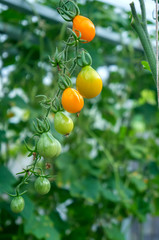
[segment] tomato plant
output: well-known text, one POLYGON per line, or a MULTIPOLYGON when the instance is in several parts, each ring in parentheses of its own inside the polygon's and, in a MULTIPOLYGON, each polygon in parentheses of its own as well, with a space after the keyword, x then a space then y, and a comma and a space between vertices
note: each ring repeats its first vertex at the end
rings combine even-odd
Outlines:
POLYGON ((79 15, 77 15, 73 20, 73 30, 77 35, 78 36, 80 31, 81 35, 81 39, 87 41, 85 42, 89 42, 93 40, 95 36, 95 27, 92 21, 86 17, 79 15))
MULTIPOLYGON (((49 119, 50 113, 55 113, 54 124, 55 130, 61 134, 68 135, 73 130, 74 124, 71 118, 65 115, 63 112, 65 110, 70 113, 79 113, 82 109, 84 105, 84 101, 83 96, 89 98, 99 94, 102 87, 100 78, 93 68, 87 65, 92 65, 92 59, 89 53, 85 50, 79 48, 81 42, 89 42, 95 37, 95 28, 93 23, 87 18, 79 15, 79 9, 76 3, 70 0, 59 1, 59 6, 58 11, 66 21, 73 21, 73 30, 69 28, 69 35, 64 48, 60 53, 57 47, 54 56, 50 61, 53 68, 56 68, 57 72, 57 90, 53 98, 42 95, 36 96, 41 98, 39 102, 41 106, 45 111, 45 115, 33 122, 33 126, 35 131, 31 138, 34 142, 34 148, 29 147, 27 143, 25 143, 26 147, 29 152, 28 157, 33 157, 32 163, 25 168, 20 174, 24 173, 24 176, 16 188, 16 195, 9 195, 17 198, 14 199, 19 199, 18 197, 25 193, 26 191, 20 194, 20 187, 27 182, 32 175, 39 176, 35 182, 35 188, 38 193, 45 194, 50 190, 50 183, 48 179, 49 174, 43 176, 43 168, 37 167, 37 164, 43 156, 45 162, 47 159, 51 159, 55 157, 58 157, 61 152, 61 144, 52 134, 50 130, 50 123, 49 119), (82 69, 77 79, 79 91, 71 88, 72 84, 71 77, 77 65, 83 68, 82 69), (72 53, 70 58, 69 51, 72 53), (70 6, 72 10, 70 12, 70 6), (90 77, 86 76, 90 74, 90 77)), ((46 163, 46 170, 51 167, 46 163)), ((22 198, 20 198, 22 203, 22 198)))
POLYGON ((61 145, 58 140, 57 140, 53 137, 51 133, 47 132, 41 135, 39 140, 37 144, 37 150, 39 154, 45 158, 51 158, 56 157, 60 154, 61 150, 61 145))
MULTIPOLYGON (((107 65, 108 77, 102 93, 95 105, 96 99, 90 101, 86 99, 85 104, 86 111, 82 111, 79 119, 76 119, 76 115, 68 114, 74 121, 75 129, 68 138, 61 136, 54 134, 53 119, 57 112, 62 111, 61 98, 63 91, 68 87, 72 78, 76 78, 82 67, 73 72, 73 68, 77 62, 76 56, 80 54, 80 45, 69 31, 64 32, 65 25, 50 23, 39 18, 37 23, 32 23, 32 17, 22 14, 21 19, 18 12, 9 8, 2 13, 2 23, 13 24, 18 28, 25 18, 30 25, 21 26, 24 31, 30 30, 37 37, 37 30, 45 35, 41 39, 41 45, 33 43, 27 38, 16 40, 16 33, 12 41, 10 35, 2 41, 1 47, 6 53, 2 57, 2 69, 14 64, 15 70, 11 71, 3 88, 6 95, 2 97, 0 114, 1 118, 0 139, 2 148, 0 152, 1 165, 0 170, 1 192, 14 191, 15 184, 23 181, 22 175, 26 177, 27 182, 36 180, 35 176, 44 175, 39 170, 40 165, 43 169, 44 174, 52 174, 56 176, 52 190, 46 196, 40 197, 30 183, 24 187, 29 189, 26 197, 25 208, 20 217, 9 213, 8 208, 9 204, 7 198, 1 194, 0 201, 1 206, 0 215, 0 238, 5 239, 17 238, 15 240, 32 239, 41 239, 50 240, 53 236, 54 240, 79 238, 80 239, 124 239, 120 232, 120 225, 124 233, 123 224, 132 217, 136 224, 136 217, 142 222, 148 213, 158 215, 158 194, 152 194, 158 191, 159 162, 157 157, 159 152, 157 143, 158 135, 158 120, 159 115, 156 106, 154 86, 151 82, 151 74, 144 73, 135 58, 144 59, 143 52, 134 50, 132 46, 126 48, 123 41, 122 48, 116 47, 114 43, 95 38, 90 47, 88 43, 83 45, 87 47, 93 55, 93 64, 96 68, 102 65, 107 65), (35 147, 42 133, 35 130, 32 125, 32 118, 38 117, 42 122, 38 123, 41 129, 46 115, 50 123, 50 133, 57 136, 64 148, 63 154, 49 163, 40 156, 35 147), (60 43, 60 52, 56 55, 50 57, 54 62, 54 69, 48 69, 48 56, 60 42, 63 35, 70 37, 71 48, 67 44, 69 65, 61 49, 66 43, 60 43), (30 115, 24 120, 20 118, 19 123, 13 122, 17 115, 12 110, 12 106, 20 106, 21 110, 29 109, 30 115), (19 178, 17 179, 7 172, 7 167, 11 167, 12 159, 15 168, 17 164, 25 168, 19 178), (28 101, 23 103, 23 95, 19 98, 11 96, 9 92, 15 91, 17 87, 26 93, 28 101), (32 154, 27 161, 22 155, 27 153, 24 148, 23 139, 32 147, 32 154), (48 87, 43 80, 50 71, 53 80, 48 87), (61 204, 66 203, 65 220, 61 212, 61 204), (39 97, 40 105, 36 101, 35 95, 46 94, 47 98, 39 97), (29 163, 38 163, 34 165, 25 167, 29 159, 29 163), (36 134, 32 139, 28 139, 31 133, 36 134), (133 175, 133 171, 137 171, 141 176, 133 175), (95 225, 95 231, 89 231, 95 225), (31 174, 34 168, 35 177, 31 174), (77 46, 77 55, 74 53, 77 46), (17 161, 20 154, 21 160, 17 161), (39 60, 39 48, 41 55, 39 60), (67 63, 67 69, 63 68, 67 63), (74 61, 69 59, 70 55, 74 61), (14 12, 16 16, 13 20, 14 12)), ((127 14, 117 8, 113 8, 99 1, 86 1, 80 6, 85 15, 87 11, 96 19, 96 23, 121 33, 121 29, 125 30, 132 45, 135 37, 129 27, 130 21, 127 14), (124 17, 121 22, 120 14, 124 17)), ((138 231, 131 231, 131 239, 142 238, 138 231)), ((51 7, 55 8, 58 1, 51 1, 51 7)), ((46 0, 44 4, 49 4, 46 0)))
POLYGON ((57 112, 55 115, 54 120, 54 124, 55 130, 61 134, 66 135, 70 133, 73 129, 74 125, 72 119, 64 114, 63 112, 57 112))
POLYGON ((34 185, 36 192, 42 195, 43 195, 47 194, 50 190, 51 186, 50 181, 45 177, 41 176, 37 178, 34 185))
POLYGON ((77 113, 81 111, 84 105, 84 101, 83 98, 78 91, 72 88, 69 88, 65 89, 62 95, 62 105, 64 109, 68 112, 73 113, 77 113))
POLYGON ((98 73, 90 66, 86 66, 82 68, 82 69, 78 75, 76 81, 76 87, 80 94, 85 98, 92 98, 98 96, 102 89, 102 80, 98 73))
POLYGON ((11 210, 15 213, 19 213, 23 211, 25 205, 24 200, 22 196, 17 196, 13 198, 11 202, 11 206, 10 204, 11 210))

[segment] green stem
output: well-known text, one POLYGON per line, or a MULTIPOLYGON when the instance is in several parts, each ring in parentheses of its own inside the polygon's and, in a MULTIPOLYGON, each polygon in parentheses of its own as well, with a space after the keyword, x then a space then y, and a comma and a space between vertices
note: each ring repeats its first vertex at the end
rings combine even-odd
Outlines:
POLYGON ((27 181, 32 175, 34 171, 36 166, 37 160, 38 162, 38 157, 36 157, 31 170, 33 171, 33 172, 30 172, 29 176, 27 171, 24 176, 24 177, 21 182, 17 185, 16 190, 16 194, 19 195, 19 191, 20 187, 26 183, 27 181))
POLYGON ((145 4, 143 0, 139 0, 140 3, 141 13, 143 26, 145 31, 147 32, 147 24, 146 11, 145 4))
POLYGON ((151 48, 151 49, 154 53, 154 50, 151 43, 150 38, 147 27, 147 23, 146 10, 144 0, 139 0, 140 4, 142 19, 142 23, 141 24, 146 34, 147 38, 149 42, 149 44, 151 48))
MULTIPOLYGON (((69 43, 71 39, 71 36, 70 36, 67 41, 66 44, 65 49, 64 47, 63 53, 64 51, 64 63, 67 62, 68 57, 68 53, 69 45, 67 45, 67 43, 69 43)), ((66 66, 63 71, 64 75, 65 74, 66 68, 66 66)))
POLYGON ((75 47, 75 55, 76 57, 72 67, 71 66, 70 73, 70 77, 72 75, 77 65, 78 51, 78 43, 75 47))
MULTIPOLYGON (((155 82, 156 84, 156 57, 152 46, 149 38, 148 33, 146 33, 147 30, 145 32, 145 26, 144 28, 137 15, 137 14, 134 3, 132 2, 130 5, 132 13, 132 17, 133 16, 131 24, 134 29, 138 35, 142 45, 147 59, 155 82)), ((140 5, 141 3, 143 17, 144 23, 145 24, 145 13, 143 2, 144 1, 140 0, 140 5)), ((147 25, 146 28, 147 29, 147 25)))

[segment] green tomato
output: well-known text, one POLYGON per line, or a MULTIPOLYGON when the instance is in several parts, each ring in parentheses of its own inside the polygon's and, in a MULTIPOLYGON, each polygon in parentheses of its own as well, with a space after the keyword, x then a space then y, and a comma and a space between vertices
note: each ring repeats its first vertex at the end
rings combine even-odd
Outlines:
POLYGON ((50 191, 51 185, 49 180, 45 177, 38 177, 36 180, 34 185, 36 192, 42 195, 46 194, 50 191))
POLYGON ((54 120, 54 124, 55 130, 61 134, 65 135, 70 133, 73 129, 74 125, 72 119, 64 114, 65 113, 59 112, 58 111, 55 115, 54 120))
POLYGON ((17 213, 19 213, 23 211, 25 204, 23 197, 19 196, 17 196, 12 199, 10 207, 11 207, 12 212, 17 213))
POLYGON ((61 152, 61 145, 58 140, 57 140, 53 137, 51 133, 47 132, 46 132, 41 135, 39 140, 37 144, 37 150, 39 154, 45 158, 50 158, 57 157, 61 152))

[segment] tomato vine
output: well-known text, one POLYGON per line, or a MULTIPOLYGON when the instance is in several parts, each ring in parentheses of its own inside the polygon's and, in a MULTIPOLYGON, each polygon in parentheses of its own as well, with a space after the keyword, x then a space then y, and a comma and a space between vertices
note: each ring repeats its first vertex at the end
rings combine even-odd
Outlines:
MULTIPOLYGON (((35 132, 32 138, 37 137, 35 140, 35 148, 30 148, 25 142, 26 147, 29 152, 28 157, 33 157, 33 162, 20 172, 16 174, 24 174, 22 181, 17 185, 15 194, 8 194, 14 198, 11 202, 11 208, 13 212, 18 213, 24 209, 24 200, 22 196, 26 191, 20 193, 20 189, 23 185, 28 183, 29 178, 33 175, 37 178, 34 185, 38 194, 47 194, 50 190, 51 186, 49 181, 50 175, 44 174, 43 169, 36 166, 41 159, 52 159, 58 156, 61 152, 61 143, 56 139, 54 137, 50 131, 50 123, 48 117, 51 112, 55 113, 54 123, 56 131, 64 135, 68 135, 73 130, 74 124, 71 118, 65 115, 63 112, 65 110, 70 113, 77 113, 77 117, 84 106, 84 98, 92 98, 97 96, 102 91, 102 80, 95 70, 91 67, 92 59, 89 53, 84 49, 79 47, 81 43, 84 44, 92 41, 95 36, 95 27, 91 20, 85 17, 80 15, 80 11, 76 3, 71 0, 61 0, 57 9, 57 10, 64 20, 68 21, 72 21, 73 24, 72 29, 68 28, 69 35, 67 41, 65 41, 65 47, 60 53, 57 47, 53 59, 50 59, 50 62, 55 69, 57 69, 58 75, 57 90, 53 99, 44 95, 38 95, 37 97, 41 98, 40 103, 41 107, 45 109, 46 113, 43 119, 37 119, 33 124, 35 132), (77 66, 81 67, 82 69, 77 78, 78 79, 77 90, 72 87, 71 77, 77 66), (73 53, 73 57, 69 59, 68 56, 70 50, 72 53, 72 48, 74 49, 73 53)), ((47 164, 46 169, 50 169, 50 164, 47 164)))

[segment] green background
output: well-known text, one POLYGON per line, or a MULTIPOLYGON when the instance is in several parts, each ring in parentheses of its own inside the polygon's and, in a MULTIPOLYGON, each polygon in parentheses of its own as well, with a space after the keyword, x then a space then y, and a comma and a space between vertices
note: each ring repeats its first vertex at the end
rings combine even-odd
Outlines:
MULTIPOLYGON (((25 240, 43 239, 48 240, 99 240, 122 240, 126 239, 141 240, 144 235, 143 229, 131 231, 133 221, 145 222, 148 216, 158 216, 159 212, 159 135, 158 131, 159 123, 159 115, 156 100, 156 88, 150 72, 143 69, 141 61, 145 59, 143 52, 134 49, 133 45, 137 38, 130 25, 130 13, 98 1, 88 1, 80 6, 81 14, 90 18, 96 26, 103 27, 103 34, 106 29, 117 33, 120 38, 120 43, 113 44, 113 34, 111 42, 96 36, 92 43, 80 45, 89 51, 93 60, 93 68, 101 72, 101 65, 108 75, 103 78, 103 89, 101 94, 93 100, 85 100, 85 105, 79 118, 72 114, 75 126, 74 130, 68 138, 62 136, 54 130, 53 121, 53 113, 49 115, 52 133, 61 143, 63 147, 63 152, 58 158, 53 160, 49 173, 55 176, 51 179, 52 189, 46 196, 38 196, 33 185, 36 178, 32 178, 24 189, 28 189, 28 193, 24 195, 25 201, 25 209, 20 215, 13 214, 10 209, 11 198, 6 193, 14 193, 14 188, 22 177, 16 178, 15 173, 22 170, 33 158, 27 158, 28 153, 24 144, 24 139, 31 145, 29 138, 34 132, 32 124, 36 117, 40 118, 45 114, 45 110, 41 108, 37 95, 43 94, 52 98, 56 92, 57 80, 57 71, 51 67, 48 56, 53 57, 56 48, 63 49, 63 41, 68 35, 66 24, 50 22, 40 17, 33 7, 34 17, 11 8, 1 7, 0 21, 4 24, 9 24, 11 30, 9 36, 2 33, 0 42, 1 60, 1 72, 0 131, 0 239, 25 240), (128 45, 124 44, 126 38, 130 39, 128 45)), ((54 9, 58 6, 58 1, 48 0, 38 1, 54 9)), ((80 70, 79 66, 74 74, 73 83, 80 70)), ((154 24, 153 19, 149 24, 154 24)))

